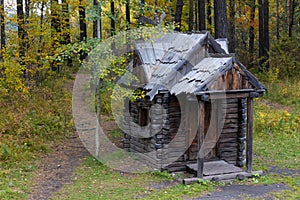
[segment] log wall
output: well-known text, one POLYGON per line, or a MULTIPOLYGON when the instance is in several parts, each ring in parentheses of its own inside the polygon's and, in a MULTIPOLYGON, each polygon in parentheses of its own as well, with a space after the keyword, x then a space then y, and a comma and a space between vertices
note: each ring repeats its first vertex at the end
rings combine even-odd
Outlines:
POLYGON ((245 163, 245 144, 246 136, 245 138, 246 126, 246 119, 247 121, 246 115, 247 111, 246 106, 246 99, 227 99, 227 105, 222 104, 222 107, 227 109, 226 110, 225 123, 221 134, 219 140, 217 150, 218 157, 228 162, 237 166, 243 166, 245 163))

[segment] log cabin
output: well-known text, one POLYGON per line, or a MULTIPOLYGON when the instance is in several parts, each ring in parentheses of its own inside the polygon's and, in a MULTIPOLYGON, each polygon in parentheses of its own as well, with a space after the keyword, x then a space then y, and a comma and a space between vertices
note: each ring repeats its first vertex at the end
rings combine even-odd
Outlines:
POLYGON ((177 171, 188 171, 195 174, 198 178, 211 179, 217 179, 221 175, 233 174, 233 178, 246 176, 252 173, 252 145, 253 123, 253 98, 261 97, 266 90, 265 86, 241 63, 233 55, 228 53, 227 39, 215 39, 207 32, 186 34, 182 33, 168 33, 150 41, 136 42, 134 58, 130 68, 139 81, 132 81, 131 86, 137 89, 145 91, 146 95, 133 101, 126 99, 124 109, 124 148, 128 151, 136 153, 143 160, 157 170, 177 171))

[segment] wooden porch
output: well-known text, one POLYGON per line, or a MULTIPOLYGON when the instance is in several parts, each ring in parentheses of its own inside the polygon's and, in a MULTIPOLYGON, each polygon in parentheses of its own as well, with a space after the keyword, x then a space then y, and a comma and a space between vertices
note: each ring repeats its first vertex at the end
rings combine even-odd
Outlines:
MULTIPOLYGON (((218 181, 230 181, 236 179, 243 180, 247 178, 251 177, 255 175, 262 175, 263 173, 262 171, 244 172, 243 169, 232 164, 230 164, 223 160, 215 160, 213 161, 207 161, 203 163, 203 176, 201 179, 205 180, 218 181)), ((186 165, 187 169, 187 171, 196 175, 198 174, 198 164, 196 163, 192 163, 194 164, 190 164, 186 165)), ((199 180, 199 178, 188 178, 183 180, 184 185, 185 184, 189 184, 200 181, 199 180)))

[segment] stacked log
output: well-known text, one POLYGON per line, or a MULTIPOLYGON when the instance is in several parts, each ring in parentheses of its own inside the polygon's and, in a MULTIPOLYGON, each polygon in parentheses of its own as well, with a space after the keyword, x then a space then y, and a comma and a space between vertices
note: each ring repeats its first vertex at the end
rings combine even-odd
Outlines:
POLYGON ((223 159, 229 163, 239 166, 243 166, 245 161, 245 141, 246 119, 246 99, 227 99, 227 105, 223 105, 223 108, 227 108, 226 113, 224 126, 219 140, 218 147, 218 153, 220 158, 223 159))

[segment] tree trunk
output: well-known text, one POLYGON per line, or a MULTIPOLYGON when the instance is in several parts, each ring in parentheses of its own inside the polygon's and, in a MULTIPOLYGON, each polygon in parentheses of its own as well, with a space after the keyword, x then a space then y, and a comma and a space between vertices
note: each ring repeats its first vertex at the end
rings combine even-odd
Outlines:
POLYGON ((264 10, 264 44, 265 49, 264 51, 265 63, 264 61, 265 69, 268 70, 269 68, 269 52, 270 48, 269 35, 269 0, 264 0, 263 6, 264 10))
POLYGON ((211 0, 207 0, 207 13, 206 11, 207 15, 207 21, 208 25, 207 23, 208 31, 209 29, 211 33, 212 31, 212 18, 211 14, 212 16, 212 11, 211 11, 212 9, 211 0))
POLYGON ((262 1, 264 0, 258 0, 259 8, 259 61, 260 69, 264 68, 263 67, 262 64, 263 66, 263 61, 262 59, 264 55, 264 34, 263 36, 264 32, 264 21, 263 23, 264 18, 263 7, 263 3, 262 1))
POLYGON ((111 35, 112 37, 115 33, 115 7, 114 0, 111 0, 111 7, 110 5, 111 11, 111 35))
POLYGON ((169 22, 171 25, 173 21, 172 14, 171 1, 172 0, 168 0, 168 4, 169 18, 169 22))
POLYGON ((6 43, 5 25, 4 10, 4 0, 0 0, 0 39, 1 37, 0 42, 0 61, 3 61, 3 52, 5 51, 6 43))
POLYGON ((85 4, 84 0, 79 0, 79 18, 80 34, 80 41, 86 41, 87 37, 86 19, 85 4))
POLYGON ((126 0, 126 29, 129 30, 130 28, 131 21, 130 18, 130 0, 126 0))
POLYGON ((288 36, 291 37, 292 37, 293 33, 294 18, 294 14, 295 6, 294 0, 287 0, 287 16, 288 32, 288 36))
MULTIPOLYGON (((17 0, 17 18, 18 30, 19 50, 19 61, 21 65, 25 65, 25 61, 24 63, 25 57, 25 37, 24 20, 24 15, 23 4, 23 0, 17 0)), ((24 70, 24 78, 26 75, 26 70, 24 70)))
POLYGON ((189 0, 189 24, 188 22, 189 31, 193 31, 194 25, 194 7, 193 0, 189 0))
POLYGON ((69 10, 69 6, 66 0, 62 0, 62 31, 62 35, 61 44, 69 44, 71 42, 70 33, 70 23, 69 10))
POLYGON ((96 38, 100 39, 101 41, 102 37, 102 19, 101 21, 102 15, 102 4, 99 5, 99 4, 98 0, 93 0, 93 4, 97 11, 97 17, 93 22, 93 37, 96 38))
POLYGON ((249 37, 249 47, 250 59, 249 68, 251 68, 253 67, 254 53, 254 48, 255 34, 254 25, 255 21, 253 20, 255 20, 256 0, 252 0, 252 3, 250 13, 250 20, 249 37))
MULTIPOLYGON (((26 30, 28 27, 29 21, 28 21, 30 13, 30 0, 25 0, 25 26, 24 24, 25 28, 26 30)), ((25 40, 24 42, 25 44, 25 50, 28 55, 29 45, 29 40, 27 31, 25 31, 25 38, 24 36, 25 40)))
POLYGON ((226 0, 214 0, 214 10, 215 32, 215 38, 228 38, 228 24, 227 13, 226 4, 226 0))
POLYGON ((175 17, 175 22, 176 26, 175 31, 180 31, 181 27, 182 10, 183 9, 184 1, 182 0, 177 0, 176 8, 175 17))
POLYGON ((279 31, 280 24, 279 19, 279 0, 276 0, 276 37, 278 41, 280 38, 280 31, 279 33, 280 29, 279 31))
MULTIPOLYGON (((58 0, 52 0, 50 1, 51 21, 51 31, 52 29, 51 35, 53 39, 54 45, 53 44, 54 49, 56 47, 58 42, 59 42, 60 28, 60 20, 58 10, 59 12, 58 0)), ((20 1, 22 0, 18 0, 20 1)))
POLYGON ((259 58, 260 70, 264 70, 264 69, 268 70, 269 66, 268 60, 269 56, 268 54, 269 50, 269 26, 269 5, 268 0, 260 0, 258 1, 259 3, 259 58))
POLYGON ((230 53, 234 53, 235 51, 235 18, 236 10, 235 12, 236 7, 235 0, 230 0, 230 10, 229 27, 229 51, 230 53))
POLYGON ((206 22, 205 24, 206 19, 205 16, 206 18, 205 13, 205 0, 198 0, 198 12, 199 24, 199 28, 200 32, 202 30, 206 30, 206 22))
POLYGON ((195 18, 194 25, 196 27, 193 27, 197 30, 200 30, 199 25, 199 15, 197 14, 199 14, 198 10, 199 6, 198 5, 198 1, 194 1, 194 17, 195 15, 194 20, 195 18))
POLYGON ((42 72, 40 68, 42 64, 41 63, 41 56, 43 49, 43 41, 42 43, 43 37, 43 26, 44 14, 45 2, 42 2, 40 10, 40 20, 39 25, 40 31, 39 40, 38 53, 36 58, 38 65, 38 69, 35 74, 35 81, 36 87, 38 87, 42 85, 42 72))

